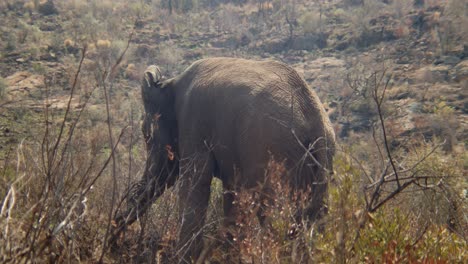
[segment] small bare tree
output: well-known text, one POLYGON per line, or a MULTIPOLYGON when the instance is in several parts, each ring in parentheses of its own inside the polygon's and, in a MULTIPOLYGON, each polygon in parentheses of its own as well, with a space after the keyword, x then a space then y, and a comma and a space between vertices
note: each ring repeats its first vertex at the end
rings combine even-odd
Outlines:
POLYGON ((435 145, 418 160, 414 161, 408 161, 404 154, 397 154, 390 145, 392 139, 389 135, 387 125, 388 125, 390 113, 386 110, 387 98, 387 93, 392 83, 393 75, 385 65, 379 69, 375 68, 371 70, 362 72, 358 75, 348 74, 347 79, 348 86, 353 90, 355 94, 367 103, 371 104, 373 113, 372 120, 372 138, 377 151, 380 163, 379 170, 373 170, 371 174, 368 173, 365 167, 361 165, 361 170, 365 177, 365 182, 363 190, 365 204, 364 213, 360 215, 360 227, 357 231, 354 242, 355 244, 360 235, 360 231, 365 225, 368 219, 368 215, 375 212, 401 194, 407 191, 414 193, 421 191, 434 190, 443 193, 447 199, 451 201, 452 212, 457 210, 457 206, 451 191, 448 191, 449 185, 445 183, 444 175, 430 174, 421 173, 419 166, 438 150, 445 142, 435 145))

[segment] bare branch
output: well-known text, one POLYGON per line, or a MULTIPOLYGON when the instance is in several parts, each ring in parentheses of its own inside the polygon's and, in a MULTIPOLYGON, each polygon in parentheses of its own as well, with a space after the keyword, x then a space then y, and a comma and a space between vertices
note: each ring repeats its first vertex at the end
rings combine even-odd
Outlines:
POLYGON ((47 162, 50 165, 45 168, 48 168, 47 174, 51 174, 52 165, 54 161, 57 150, 62 138, 62 136, 71 107, 71 104, 78 81, 79 76, 81 72, 82 67, 85 57, 87 49, 87 46, 84 46, 82 50, 82 55, 79 63, 78 68, 75 74, 73 84, 71 88, 69 99, 67 105, 62 123, 61 124, 57 140, 53 148, 52 153, 49 154, 47 162))

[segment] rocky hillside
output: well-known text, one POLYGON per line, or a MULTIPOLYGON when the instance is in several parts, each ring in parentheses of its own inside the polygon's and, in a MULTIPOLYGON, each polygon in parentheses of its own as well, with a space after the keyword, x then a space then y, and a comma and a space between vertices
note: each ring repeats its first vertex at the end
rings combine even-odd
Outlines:
MULTIPOLYGON (((458 10, 457 1, 451 1, 448 6, 436 3, 414 6, 408 1, 380 2, 376 0, 362 5, 353 5, 352 1, 334 1, 327 3, 305 1, 294 6, 287 1, 260 6, 249 3, 242 5, 219 5, 211 9, 198 8, 187 13, 180 11, 170 14, 155 3, 144 7, 129 3, 96 3, 94 11, 76 1, 67 1, 35 7, 28 2, 14 1, 3 8, 1 30, 3 38, 0 56, 2 111, 27 108, 38 111, 44 106, 44 88, 55 90, 46 100, 54 108, 63 109, 66 104, 74 73, 84 45, 89 46, 85 62, 86 70, 104 66, 121 53, 134 25, 130 48, 114 79, 123 90, 136 87, 142 69, 149 63, 158 63, 170 75, 178 73, 196 59, 214 56, 236 56, 259 59, 272 58, 286 62, 297 69, 328 105, 341 136, 346 137, 350 131, 367 130, 369 117, 358 109, 337 109, 353 95, 344 77, 359 68, 363 77, 378 69, 392 75, 389 102, 405 110, 402 133, 422 132, 427 136, 440 134, 434 126, 449 126, 452 144, 464 146, 467 136, 466 130, 468 67, 468 47, 466 41, 466 27, 460 27, 466 20, 466 14, 458 10), (434 124, 437 107, 451 110, 451 124, 434 124)), ((14 128, 3 125, 2 144, 17 136, 14 128)), ((78 108, 79 102, 73 102, 78 108)))

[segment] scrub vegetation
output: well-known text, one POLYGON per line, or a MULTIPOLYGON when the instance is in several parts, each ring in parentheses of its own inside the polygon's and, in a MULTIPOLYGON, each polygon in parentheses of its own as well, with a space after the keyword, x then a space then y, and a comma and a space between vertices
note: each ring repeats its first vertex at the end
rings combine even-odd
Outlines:
POLYGON ((141 131, 143 108, 139 86, 143 72, 149 64, 159 65, 164 76, 175 76, 197 59, 219 56, 280 60, 294 67, 318 94, 334 126, 338 144, 327 198, 328 214, 312 225, 296 223, 293 215, 304 206, 307 193, 294 192, 280 179, 284 169, 280 162, 271 161, 266 172, 268 184, 275 187, 275 196, 260 202, 254 189, 235 193, 239 214, 235 224, 227 230, 223 227, 222 190, 219 180, 213 180, 202 254, 194 263, 468 263, 468 155, 466 151, 468 140, 468 4, 462 0, 140 0, 39 1, 0 0, 0 263, 177 263, 176 241, 180 227, 177 212, 177 186, 167 190, 139 220, 127 228, 114 246, 108 243, 116 214, 126 209, 128 192, 143 174, 147 154, 141 131), (266 204, 266 224, 261 226, 256 216, 260 203, 266 204))

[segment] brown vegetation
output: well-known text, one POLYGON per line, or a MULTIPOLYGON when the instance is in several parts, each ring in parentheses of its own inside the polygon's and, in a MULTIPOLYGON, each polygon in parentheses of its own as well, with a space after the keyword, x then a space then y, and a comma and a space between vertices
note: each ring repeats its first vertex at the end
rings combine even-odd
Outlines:
POLYGON ((178 233, 177 198, 173 189, 168 190, 141 219, 120 237, 118 251, 114 253, 106 243, 114 214, 126 206, 127 191, 141 174, 146 159, 140 127, 142 108, 138 86, 141 70, 150 64, 159 64, 167 77, 178 73, 193 61, 202 57, 229 56, 252 58, 274 58, 288 63, 301 73, 330 109, 330 115, 340 137, 340 150, 335 162, 335 174, 330 181, 328 214, 319 224, 296 225, 293 213, 301 208, 303 194, 293 192, 279 180, 283 168, 280 163, 271 162, 268 179, 278 194, 266 201, 268 224, 262 227, 255 216, 259 203, 254 189, 235 194, 242 213, 228 236, 222 226, 222 196, 220 182, 213 181, 203 259, 213 262, 263 263, 466 263, 468 230, 467 131, 468 38, 465 1, 353 0, 330 1, 283 0, 279 1, 234 0, 108 1, 0 1, 0 145, 0 263, 44 262, 165 263, 177 260, 174 244, 178 233))

